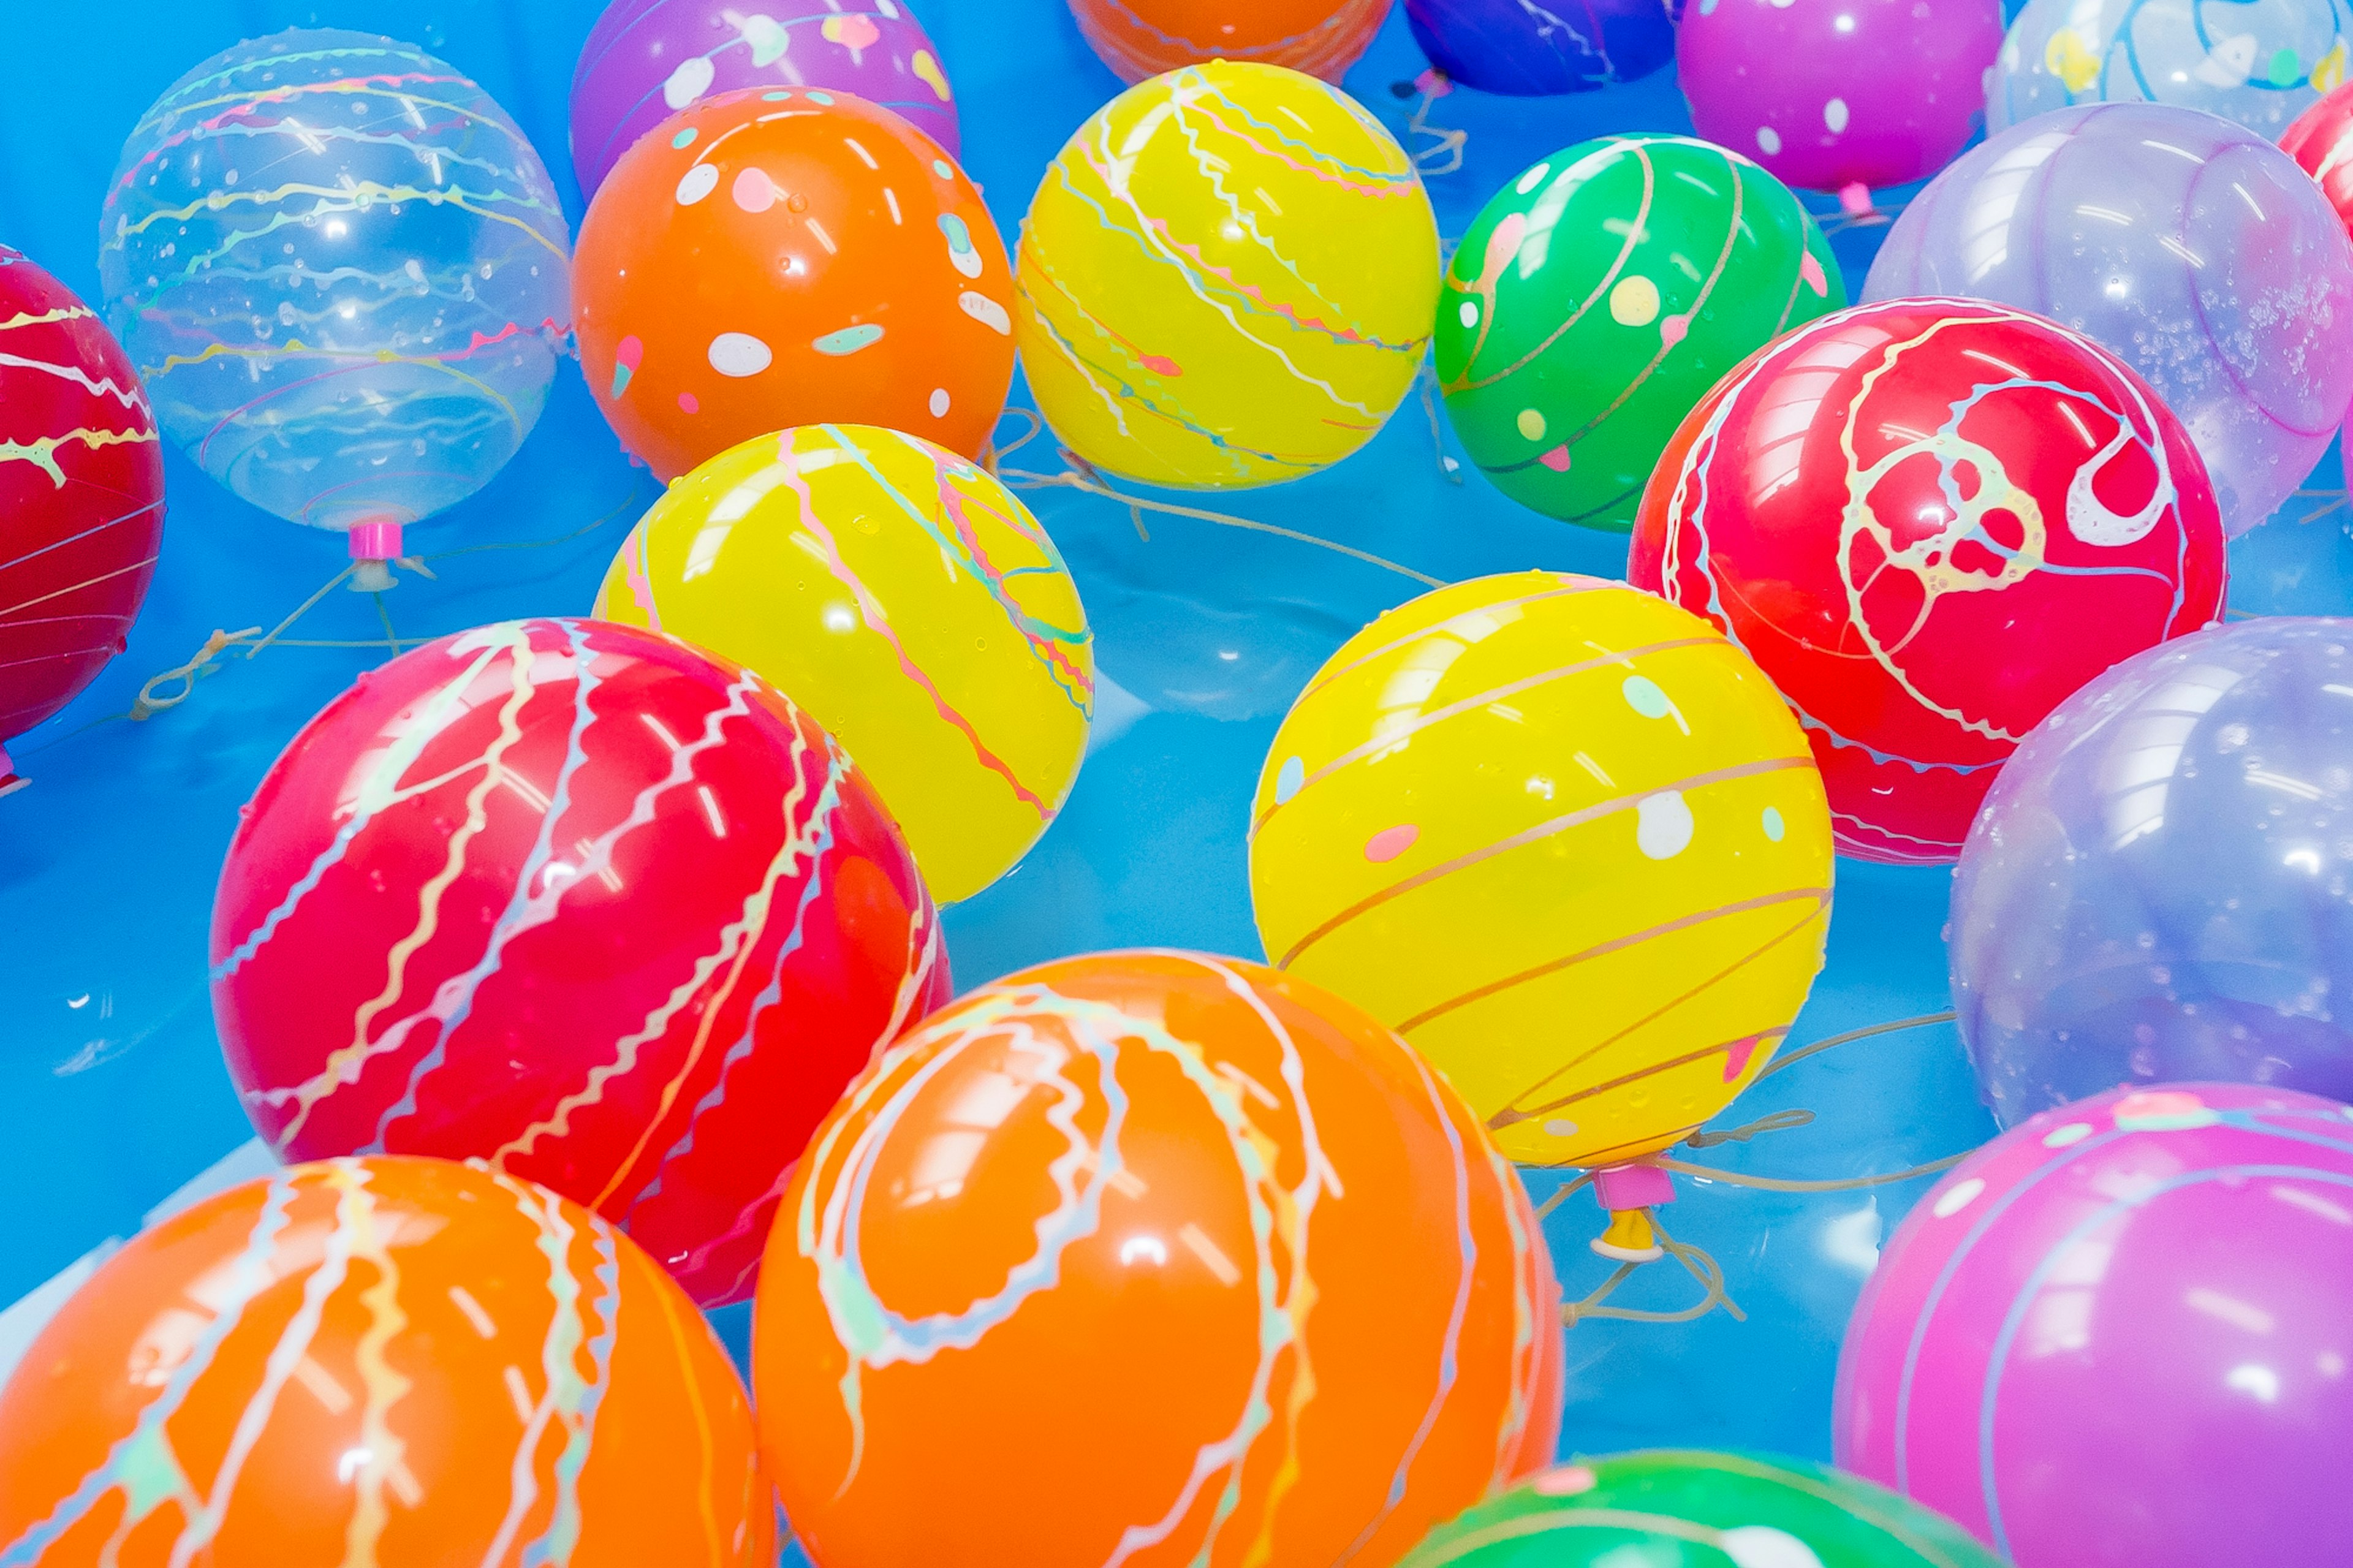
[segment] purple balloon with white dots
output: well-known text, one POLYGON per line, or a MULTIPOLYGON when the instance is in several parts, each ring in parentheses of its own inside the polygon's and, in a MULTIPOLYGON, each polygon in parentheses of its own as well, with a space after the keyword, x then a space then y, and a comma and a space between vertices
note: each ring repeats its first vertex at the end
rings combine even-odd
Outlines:
POLYGON ((842 89, 898 113, 938 142, 953 159, 960 156, 958 112, 938 51, 904 0, 823 0, 764 7, 755 0, 613 0, 590 33, 575 73, 570 100, 571 155, 584 196, 590 196, 628 148, 669 116, 712 95, 739 89, 810 87, 842 89))
POLYGON ((1926 178, 1956 156, 1983 122, 1987 77, 2003 40, 2000 0, 1690 0, 1681 18, 1676 50, 1680 82, 1699 135, 1754 159, 1788 185, 1821 191, 1867 190, 1926 178))

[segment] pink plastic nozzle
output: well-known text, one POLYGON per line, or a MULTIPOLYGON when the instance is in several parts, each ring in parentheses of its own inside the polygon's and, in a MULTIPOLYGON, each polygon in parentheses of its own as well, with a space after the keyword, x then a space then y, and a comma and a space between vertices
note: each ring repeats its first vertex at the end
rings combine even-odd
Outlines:
POLYGON ((1594 1187, 1599 1205, 1609 1212, 1655 1206, 1674 1201, 1672 1177, 1665 1170, 1653 1163, 1637 1163, 1597 1171, 1594 1187))
POLYGON ((386 520, 363 522, 349 530, 349 551, 353 561, 386 561, 398 559, 402 553, 402 527, 398 521, 386 520))

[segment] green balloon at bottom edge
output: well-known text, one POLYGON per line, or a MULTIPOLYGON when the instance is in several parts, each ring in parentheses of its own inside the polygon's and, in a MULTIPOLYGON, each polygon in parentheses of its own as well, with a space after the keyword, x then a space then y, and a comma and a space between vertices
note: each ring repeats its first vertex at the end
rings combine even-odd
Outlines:
POLYGON ((1609 531, 1630 529, 1646 481, 1678 426, 1722 376, 1779 334, 1847 304, 1843 281, 1823 233, 1787 185, 1741 154, 1686 136, 1645 133, 1606 136, 1573 145, 1530 167, 1486 203, 1444 273, 1432 344, 1435 367, 1451 422, 1473 464, 1513 500, 1554 518, 1609 531))
POLYGON ((1655 1450, 1567 1463, 1473 1508, 1432 1532, 1399 1568, 2002 1568, 2002 1561, 1943 1516, 1881 1487, 1827 1468, 1795 1459, 1705 1451, 1655 1450))

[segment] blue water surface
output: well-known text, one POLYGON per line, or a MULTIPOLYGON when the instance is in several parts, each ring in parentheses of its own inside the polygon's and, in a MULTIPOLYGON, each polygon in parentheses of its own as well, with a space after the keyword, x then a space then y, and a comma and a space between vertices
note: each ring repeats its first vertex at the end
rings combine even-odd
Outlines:
MULTIPOLYGON (((181 1193, 251 1169, 250 1134, 218 1060, 206 991, 205 936, 213 881, 238 810, 281 745, 333 694, 401 643, 518 615, 584 613, 608 556, 657 486, 624 457, 568 362, 542 423, 512 467, 472 501, 410 533, 432 568, 382 598, 333 590, 259 659, 235 651, 151 694, 174 702, 140 721, 125 718, 149 679, 194 660, 212 632, 274 627, 343 568, 342 539, 296 529, 242 504, 171 453, 169 523, 154 590, 125 655, 74 707, 11 748, 34 786, 0 803, 0 1306, 41 1292, 0 1322, 0 1366, 93 1254, 181 1193)), ((1172 943, 1256 957, 1242 847, 1248 797, 1281 714, 1312 670, 1366 619, 1423 589, 1413 576, 1292 538, 1154 514, 1051 489, 1030 497, 1071 563, 1097 629, 1105 697, 1094 747, 1066 812, 1017 873, 946 915, 957 974, 966 985, 1049 956, 1109 946, 1172 943)), ((422 45, 479 79, 535 139, 579 221, 565 139, 565 92, 595 9, 589 0, 115 0, 102 7, 15 2, 0 54, 0 236, 94 300, 98 210, 119 145, 144 107, 185 68, 240 37, 301 24, 380 30, 422 45)), ((1588 1320, 1569 1330, 1568 1451, 1677 1442, 1828 1454, 1829 1393, 1839 1334, 1883 1234, 1927 1186, 1921 1180, 1811 1194, 1688 1182, 1665 1223, 1717 1260, 1736 1307, 1683 1325, 1588 1320)), ((1443 579, 1540 565, 1620 575, 1625 543, 1525 513, 1485 486, 1414 401, 1366 451, 1321 477, 1211 504, 1443 579)), ((1751 1176, 1829 1181, 1899 1171, 1973 1147, 1992 1131, 1949 1026, 1880 1034, 1800 1062, 1749 1092, 1727 1121, 1804 1108, 1813 1122, 1691 1156, 1751 1176)), ((921 0, 961 100, 967 161, 1009 237, 1050 156, 1118 84, 1085 48, 1060 0, 921 0)), ((1794 1040, 1935 1013, 1948 1005, 1943 942, 1948 873, 1841 862, 1829 959, 1794 1040)), ((1431 124, 1468 132, 1461 168, 1430 178, 1443 232, 1459 237, 1488 195, 1535 158, 1604 130, 1690 128, 1672 73, 1581 97, 1517 101, 1458 91, 1429 107, 1431 124)), ((2240 611, 2341 614, 2350 598, 2342 511, 2300 523, 2305 500, 2233 550, 2240 611)), ((1418 99, 1392 91, 1425 68, 1398 14, 1347 86, 1403 137, 1418 99)), ((1602 1215, 1579 1194, 1547 1226, 1570 1297, 1599 1285, 1610 1268, 1586 1247, 1602 1215)), ((1641 1271, 1612 1303, 1670 1311, 1698 1300, 1695 1282, 1668 1263, 1641 1271)), ((1852 227, 1835 241, 1852 293, 1883 228, 1852 227)), ((1036 442, 1011 466, 1055 470, 1050 442, 1036 442)), ((744 1313, 721 1324, 741 1351, 744 1313)), ((2339 485, 2333 452, 2316 483, 2339 485)))

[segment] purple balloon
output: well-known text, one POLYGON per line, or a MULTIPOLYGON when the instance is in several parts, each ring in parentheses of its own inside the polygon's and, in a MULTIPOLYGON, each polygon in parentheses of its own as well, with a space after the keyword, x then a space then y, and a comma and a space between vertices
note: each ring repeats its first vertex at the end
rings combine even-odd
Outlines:
POLYGON ((2180 638, 2121 663, 2057 708, 2006 763, 1968 836, 1953 886, 1949 958, 1958 1020, 1987 1100, 2003 1124, 2122 1082, 2198 1079, 2247 1081, 2353 1100, 2353 620, 2264 616, 2180 638))
POLYGON ((674 113, 714 93, 755 87, 839 89, 896 111, 933 138, 953 157, 961 156, 956 109, 937 51, 904 0, 823 0, 822 8, 797 1, 776 7, 782 16, 756 9, 759 0, 613 0, 590 33, 575 73, 570 100, 572 158, 584 196, 591 196, 614 164, 639 137, 674 113))
POLYGON ((1865 301, 1932 294, 1995 300, 2042 314, 2089 335, 2132 364, 2181 419, 2206 462, 2229 534, 2258 525, 2312 473, 2353 397, 2353 247, 2317 184, 2262 135, 2202 110, 2151 103, 2103 103, 2052 111, 2015 125, 1968 153, 1915 198, 1890 232, 1862 289, 1865 301))
POLYGON ((1859 1301, 1842 1349, 1834 1401, 1836 1462, 1947 1514, 2025 1568, 2342 1568, 2353 1555, 2353 1489, 2344 1473, 2353 1445, 2353 1110, 2316 1097, 2242 1085, 2193 1084, 2112 1092, 2038 1116, 1994 1140, 1946 1176, 1894 1232, 1859 1301))
POLYGON ((1986 79, 2004 37, 2000 0, 1690 0, 1680 26, 1676 51, 1680 80, 1699 135, 1749 156, 1789 185, 1825 191, 1901 184, 1927 176, 1958 153, 1983 119, 1986 79))
POLYGON ((1584 91, 1647 76, 1674 58, 1674 21, 1665 0, 1405 0, 1409 26, 1431 62, 1455 82, 1479 90, 1514 96, 1547 96, 1584 91))

